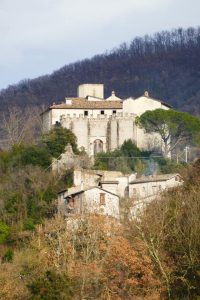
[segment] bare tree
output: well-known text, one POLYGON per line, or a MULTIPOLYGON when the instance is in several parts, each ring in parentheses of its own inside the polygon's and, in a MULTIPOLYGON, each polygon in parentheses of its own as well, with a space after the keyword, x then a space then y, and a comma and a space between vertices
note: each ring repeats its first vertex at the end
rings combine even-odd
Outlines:
POLYGON ((9 148, 15 145, 34 143, 40 137, 42 130, 42 122, 40 117, 41 107, 29 107, 23 110, 18 107, 14 106, 13 107, 9 107, 7 113, 2 113, 2 118, 1 116, 2 121, 0 127, 1 135, 3 142, 1 146, 3 148, 9 148))

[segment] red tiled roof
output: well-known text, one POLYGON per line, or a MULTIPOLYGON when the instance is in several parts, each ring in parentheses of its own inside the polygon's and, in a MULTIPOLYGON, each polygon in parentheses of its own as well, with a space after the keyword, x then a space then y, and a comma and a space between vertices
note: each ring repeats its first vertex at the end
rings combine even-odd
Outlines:
POLYGON ((50 109, 122 109, 122 101, 111 101, 107 100, 91 101, 87 100, 84 98, 73 98, 71 99, 72 103, 71 104, 61 103, 62 104, 57 104, 50 106, 50 109))

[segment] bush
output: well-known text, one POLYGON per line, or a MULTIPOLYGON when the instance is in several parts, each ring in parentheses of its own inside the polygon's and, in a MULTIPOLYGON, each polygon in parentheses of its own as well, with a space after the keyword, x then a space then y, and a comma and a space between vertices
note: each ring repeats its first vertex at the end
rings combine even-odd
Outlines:
POLYGON ((71 130, 64 128, 60 127, 56 127, 49 132, 43 135, 43 141, 47 148, 51 156, 57 158, 61 155, 60 154, 64 153, 65 147, 68 143, 71 145, 74 152, 74 153, 78 153, 79 152, 77 146, 77 139, 73 132, 71 130))
POLYGON ((10 227, 5 224, 6 223, 0 222, 0 244, 1 244, 5 243, 8 238, 10 234, 10 227))
POLYGON ((35 229, 35 225, 33 219, 31 218, 29 218, 25 220, 24 223, 24 230, 30 230, 31 231, 35 229))
POLYGON ((130 138, 129 140, 125 140, 120 149, 123 155, 123 156, 130 157, 139 157, 141 156, 141 152, 140 150, 130 138))
POLYGON ((165 158, 154 158, 154 161, 158 163, 158 166, 160 173, 164 174, 173 173, 177 173, 181 171, 185 166, 184 163, 181 163, 177 164, 176 161, 165 158))
POLYGON ((44 275, 44 276, 40 277, 27 286, 29 290, 30 290, 31 294, 30 300, 68 300, 72 299, 73 294, 71 284, 69 278, 65 275, 56 274, 56 273, 51 271, 47 271, 44 275))
POLYGON ((35 224, 41 223, 43 219, 47 217, 52 217, 55 212, 55 200, 57 196, 58 186, 57 179, 50 173, 37 166, 27 166, 20 169, 14 169, 8 175, 10 180, 2 184, 0 193, 3 200, 3 204, 2 209, 0 213, 4 216, 4 220, 7 222, 12 222, 12 225, 19 223, 25 225, 22 227, 26 230, 32 230, 35 224))
MULTIPOLYGON (((132 228, 133 230, 132 237, 141 235, 148 246, 151 255, 157 269, 160 273, 163 284, 163 289, 166 285, 169 294, 171 294, 170 299, 197 299, 200 294, 200 234, 200 220, 199 216, 200 210, 200 187, 199 183, 200 177, 198 168, 193 167, 189 169, 188 178, 185 175, 185 182, 183 186, 168 191, 163 194, 161 199, 155 200, 148 204, 144 213, 139 220, 133 221, 132 228)), ((163 299, 169 299, 167 297, 163 299)))
POLYGON ((8 249, 5 253, 2 259, 3 262, 11 262, 13 259, 14 253, 12 249, 8 249))
POLYGON ((48 150, 45 148, 40 147, 36 146, 29 146, 31 147, 27 147, 22 150, 20 159, 21 163, 23 166, 30 165, 36 165, 45 168, 49 167, 51 163, 51 159, 48 150))
POLYGON ((29 165, 39 166, 43 168, 47 168, 51 163, 51 158, 47 148, 38 146, 25 146, 22 145, 18 146, 13 146, 10 152, 3 151, 0 154, 0 170, 2 174, 7 172, 9 169, 9 167, 13 168, 21 167, 29 165))
POLYGON ((102 170, 113 170, 120 171, 123 173, 130 173, 133 171, 137 171, 137 169, 144 169, 144 165, 142 168, 143 162, 138 159, 141 155, 140 151, 137 147, 132 140, 128 139, 130 140, 125 141, 122 146, 118 149, 111 152, 106 152, 97 154, 95 158, 95 162, 94 167, 95 168, 102 170))

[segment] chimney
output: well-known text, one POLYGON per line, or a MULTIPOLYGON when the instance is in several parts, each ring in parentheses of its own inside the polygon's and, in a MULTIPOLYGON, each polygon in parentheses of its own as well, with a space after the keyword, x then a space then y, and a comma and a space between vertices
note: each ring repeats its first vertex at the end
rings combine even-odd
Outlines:
POLYGON ((68 98, 65 98, 65 103, 68 105, 72 105, 72 100, 68 98))

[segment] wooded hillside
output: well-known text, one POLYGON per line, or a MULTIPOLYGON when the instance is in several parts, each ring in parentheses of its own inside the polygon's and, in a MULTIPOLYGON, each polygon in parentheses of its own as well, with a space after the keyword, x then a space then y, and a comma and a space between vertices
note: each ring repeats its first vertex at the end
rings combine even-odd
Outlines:
POLYGON ((49 75, 42 76, 32 80, 23 80, 19 84, 10 86, 0 92, 0 96, 1 110, 5 110, 6 106, 14 103, 19 106, 32 105, 49 104, 56 101, 61 102, 65 96, 75 96, 77 87, 81 83, 104 83, 106 96, 114 89, 119 96, 123 98, 130 96, 138 97, 147 89, 151 96, 168 101, 175 107, 199 115, 200 109, 200 27, 197 28, 189 28, 185 30, 180 28, 172 31, 163 31, 152 36, 137 37, 129 44, 125 43, 115 49, 101 55, 96 55, 91 59, 87 59, 67 65, 49 75))

